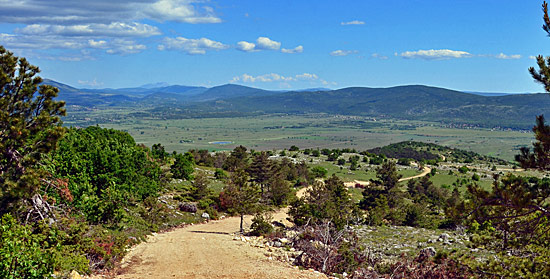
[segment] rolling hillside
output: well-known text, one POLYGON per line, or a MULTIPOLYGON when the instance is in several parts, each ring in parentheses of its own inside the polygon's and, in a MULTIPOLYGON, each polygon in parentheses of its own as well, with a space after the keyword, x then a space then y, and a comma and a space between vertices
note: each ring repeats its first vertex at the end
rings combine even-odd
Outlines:
POLYGON ((177 85, 151 88, 142 87, 119 89, 77 89, 48 79, 44 82, 60 88, 59 99, 65 100, 68 105, 91 107, 113 106, 130 108, 136 106, 149 111, 151 116, 177 118, 220 116, 225 117, 262 114, 267 113, 289 113, 293 114, 316 113, 369 116, 383 118, 436 121, 452 125, 467 125, 521 129, 531 129, 536 116, 542 114, 550 114, 550 97, 546 94, 514 94, 499 96, 484 96, 428 86, 414 85, 380 88, 355 87, 332 90, 271 91, 231 84, 209 88, 177 85))

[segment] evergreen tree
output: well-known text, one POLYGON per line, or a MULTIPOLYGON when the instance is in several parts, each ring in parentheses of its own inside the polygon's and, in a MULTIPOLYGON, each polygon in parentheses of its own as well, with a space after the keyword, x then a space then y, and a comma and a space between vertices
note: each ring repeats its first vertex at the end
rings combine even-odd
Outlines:
POLYGON ((378 179, 375 183, 384 187, 386 191, 389 191, 398 185, 399 179, 403 176, 399 174, 398 175, 396 165, 393 161, 388 161, 381 166, 376 170, 377 174, 376 175, 378 179))
POLYGON ((222 195, 229 201, 227 205, 229 212, 238 214, 240 217, 240 232, 243 233, 244 231, 243 225, 244 215, 256 213, 260 211, 260 190, 257 184, 253 182, 249 182, 249 178, 247 174, 244 170, 240 169, 231 174, 230 181, 222 195))
POLYGON ((233 150, 230 155, 225 161, 222 167, 226 170, 233 172, 240 169, 245 169, 248 165, 249 153, 248 155, 247 150, 245 146, 240 145, 233 150))
POLYGON ((192 173, 193 175, 195 163, 194 162, 194 158, 192 154, 188 152, 184 154, 179 154, 179 153, 175 155, 175 160, 171 168, 172 173, 174 178, 189 180, 193 179, 192 173))
POLYGON ((256 154, 253 159, 251 164, 247 170, 253 181, 259 184, 261 188, 262 193, 264 192, 264 188, 267 182, 272 175, 273 167, 273 163, 270 161, 266 152, 261 152, 256 154))
POLYGON ((207 176, 204 172, 198 172, 194 179, 193 184, 193 191, 192 195, 195 199, 199 200, 209 195, 210 194, 210 190, 208 188, 208 184, 209 186, 210 182, 207 176))
POLYGON ((320 224, 329 221, 333 223, 339 230, 344 228, 344 226, 352 222, 357 215, 357 209, 355 204, 350 198, 349 193, 343 182, 334 175, 322 182, 317 180, 308 191, 305 197, 298 200, 292 204, 289 213, 292 217, 297 225, 303 225, 307 223, 314 224, 320 224))
MULTIPOLYGON (((536 57, 537 64, 539 68, 537 72, 534 67, 530 67, 529 71, 533 78, 544 86, 546 92, 550 92, 550 57, 545 57, 540 55, 536 57)), ((542 27, 545 32, 550 36, 550 18, 548 15, 548 6, 545 0, 542 5, 543 11, 543 19, 544 23, 542 27)))
POLYGON ((62 137, 64 130, 61 126, 60 116, 65 115, 64 102, 54 100, 58 93, 58 89, 48 85, 41 85, 42 79, 35 75, 40 72, 38 67, 29 64, 26 59, 17 57, 0 45, 0 198, 0 214, 10 211, 21 200, 33 196, 40 184, 40 178, 45 177, 36 164, 43 155, 55 149, 57 141, 62 137))

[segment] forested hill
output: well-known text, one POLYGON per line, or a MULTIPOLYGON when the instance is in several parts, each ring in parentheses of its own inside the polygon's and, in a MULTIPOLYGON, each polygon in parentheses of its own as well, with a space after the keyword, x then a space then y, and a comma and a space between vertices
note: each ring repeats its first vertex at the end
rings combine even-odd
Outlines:
POLYGON ((484 96, 428 86, 414 85, 380 88, 353 87, 334 90, 271 91, 231 84, 210 88, 186 86, 169 86, 154 88, 98 89, 78 89, 51 81, 46 81, 60 89, 59 99, 65 100, 67 104, 85 107, 117 106, 122 107, 140 107, 150 111, 150 115, 156 117, 185 118, 192 117, 246 115, 268 113, 322 113, 416 120, 438 121, 450 124, 461 124, 520 129, 530 129, 537 115, 550 113, 550 97, 545 94, 519 94, 499 96, 484 96))
MULTIPOLYGON (((415 85, 386 88, 346 88, 332 91, 312 92, 291 92, 275 95, 259 97, 250 97, 226 100, 215 104, 218 110, 233 110, 241 112, 254 111, 273 113, 277 112, 294 113, 308 112, 386 117, 414 120, 442 121, 447 123, 480 125, 486 127, 504 127, 526 129, 530 129, 537 115, 550 113, 550 97, 545 94, 526 94, 488 97, 433 87, 415 85)), ((212 103, 203 105, 214 107, 212 103)))

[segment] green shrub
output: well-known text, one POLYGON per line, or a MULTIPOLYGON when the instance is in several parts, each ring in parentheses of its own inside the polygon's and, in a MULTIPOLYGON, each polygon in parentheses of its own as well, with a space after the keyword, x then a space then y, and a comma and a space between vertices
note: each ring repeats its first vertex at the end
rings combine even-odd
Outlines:
POLYGON ((270 222, 270 218, 269 216, 265 216, 261 214, 256 214, 252 220, 252 223, 250 228, 251 230, 249 234, 255 236, 264 236, 269 234, 273 232, 275 230, 274 229, 270 222))
POLYGON ((48 246, 45 235, 32 234, 32 229, 28 226, 19 225, 11 215, 7 214, 2 217, 0 228, 0 278, 45 278, 54 272, 54 254, 48 246))
POLYGON ((213 204, 215 204, 216 203, 212 200, 208 198, 207 198, 199 201, 197 205, 198 207, 199 208, 204 210, 205 209, 209 207, 213 204))

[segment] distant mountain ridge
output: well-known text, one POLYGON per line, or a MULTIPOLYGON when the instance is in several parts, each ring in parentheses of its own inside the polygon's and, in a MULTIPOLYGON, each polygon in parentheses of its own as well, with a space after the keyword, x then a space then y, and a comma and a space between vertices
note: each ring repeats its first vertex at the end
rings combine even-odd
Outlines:
POLYGON ((162 87, 146 88, 141 87, 116 89, 79 89, 50 80, 43 81, 60 89, 59 99, 65 100, 67 104, 86 107, 115 106, 127 107, 138 106, 147 109, 152 117, 164 117, 168 107, 178 107, 169 117, 195 117, 246 115, 269 113, 321 113, 366 116, 415 120, 438 121, 452 125, 471 125, 520 129, 531 129, 537 115, 550 113, 550 96, 546 94, 509 94, 501 96, 472 94, 442 88, 419 85, 409 85, 384 88, 353 87, 334 90, 273 91, 233 84, 228 84, 210 88, 190 86, 172 85, 162 87))

